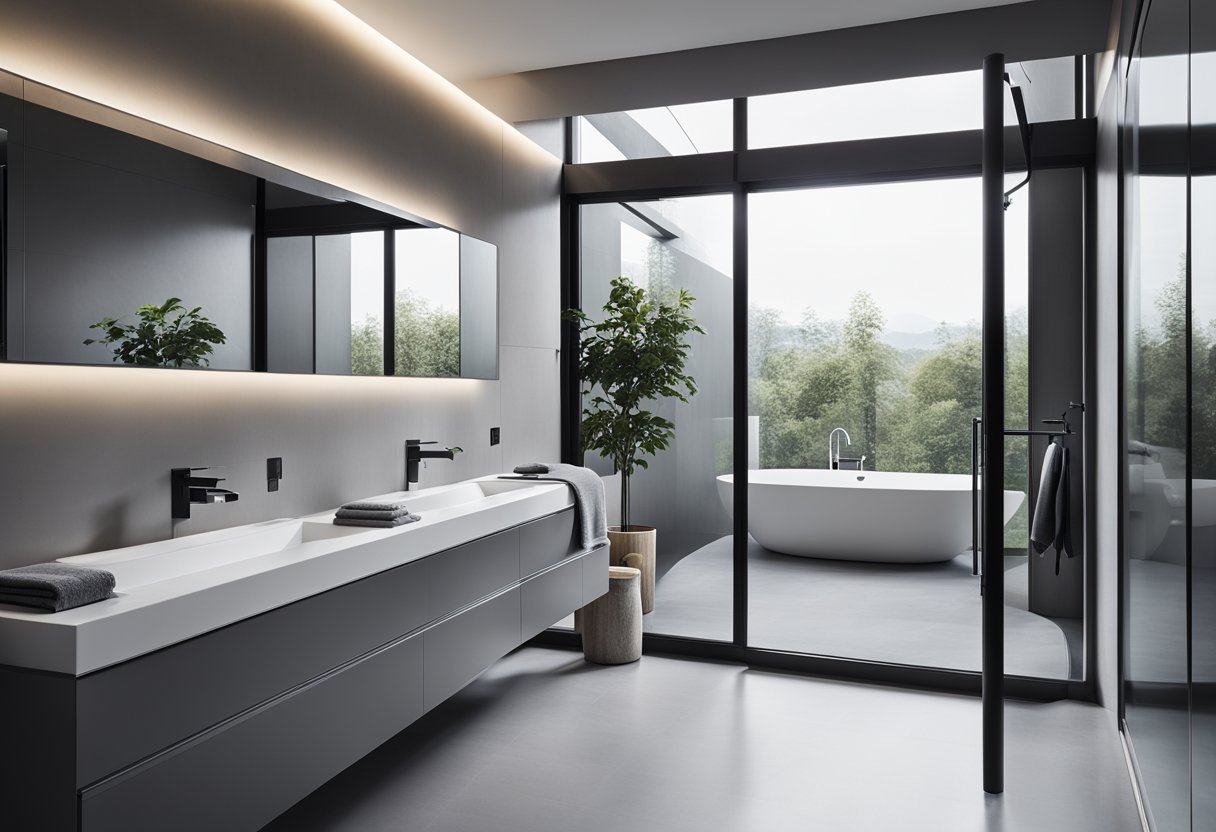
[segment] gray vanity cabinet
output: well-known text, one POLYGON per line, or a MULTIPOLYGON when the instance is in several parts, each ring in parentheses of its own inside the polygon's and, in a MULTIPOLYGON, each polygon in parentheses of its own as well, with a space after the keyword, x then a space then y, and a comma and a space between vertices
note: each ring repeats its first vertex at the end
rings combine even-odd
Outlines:
POLYGON ((424 700, 427 710, 433 708, 462 688, 473 678, 499 658, 520 644, 520 589, 513 587, 458 615, 453 616, 428 629, 424 635, 424 700))
POLYGON ((81 829, 111 832, 208 832, 257 829, 423 714, 422 635, 416 635, 378 651, 232 721, 163 753, 160 757, 83 791, 81 802, 81 829))
POLYGON ((42 749, 34 760, 0 759, 0 828, 95 832, 256 830, 454 693, 506 653, 607 590, 608 547, 582 551, 577 542, 573 511, 569 509, 402 565, 94 673, 75 678, 0 666, 0 702, 32 714, 11 730, 13 747, 42 749))

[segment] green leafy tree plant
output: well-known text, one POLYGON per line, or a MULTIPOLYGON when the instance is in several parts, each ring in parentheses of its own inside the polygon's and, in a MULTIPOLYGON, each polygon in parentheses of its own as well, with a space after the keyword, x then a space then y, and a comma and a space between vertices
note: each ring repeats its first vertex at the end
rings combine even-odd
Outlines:
POLYGON ((114 361, 132 365, 182 368, 208 366, 215 346, 226 342, 226 336, 197 307, 187 310, 180 298, 170 297, 162 304, 143 305, 137 308, 138 324, 121 324, 116 318, 106 317, 88 327, 102 331, 102 337, 85 339, 84 344, 100 343, 113 346, 114 361))
POLYGON ((593 450, 612 460, 621 477, 621 529, 630 532, 629 479, 637 469, 649 467, 645 458, 669 447, 675 424, 643 408, 646 404, 664 397, 686 402, 697 390, 695 379, 684 372, 691 346, 687 339, 691 333, 705 334, 692 313, 693 297, 683 288, 658 300, 626 277, 614 278, 602 321, 596 322, 579 309, 566 310, 565 317, 579 326, 580 336, 578 362, 584 393, 592 395, 582 413, 582 440, 584 450, 593 450))

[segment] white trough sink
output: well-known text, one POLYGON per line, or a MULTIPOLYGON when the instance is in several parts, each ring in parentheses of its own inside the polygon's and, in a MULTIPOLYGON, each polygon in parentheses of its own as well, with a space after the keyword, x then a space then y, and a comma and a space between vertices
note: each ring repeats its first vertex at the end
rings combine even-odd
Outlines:
MULTIPOLYGON (((351 546, 365 541, 367 533, 406 532, 419 523, 408 524, 392 529, 357 526, 338 526, 333 524, 334 511, 302 519, 285 519, 250 525, 158 543, 59 559, 59 562, 105 569, 115 575, 117 593, 125 593, 140 587, 236 563, 285 552, 310 543, 360 537, 346 542, 351 546)), ((442 521, 450 522, 487 505, 490 498, 506 495, 521 495, 525 487, 539 485, 516 480, 491 479, 470 481, 413 492, 394 492, 373 497, 366 501, 401 503, 430 524, 442 521)), ((504 528, 527 520, 527 504, 520 502, 517 521, 512 521, 509 511, 504 528)), ((453 544, 459 543, 460 529, 451 528, 453 544)))
POLYGON ((0 604, 0 663, 78 675, 105 667, 400 565, 559 511, 574 504, 569 488, 564 483, 487 477, 445 486, 362 497, 360 501, 401 502, 421 520, 393 528, 333 525, 334 510, 302 518, 280 519, 113 550, 62 558, 60 562, 106 569, 116 576, 116 597, 54 614, 0 604))

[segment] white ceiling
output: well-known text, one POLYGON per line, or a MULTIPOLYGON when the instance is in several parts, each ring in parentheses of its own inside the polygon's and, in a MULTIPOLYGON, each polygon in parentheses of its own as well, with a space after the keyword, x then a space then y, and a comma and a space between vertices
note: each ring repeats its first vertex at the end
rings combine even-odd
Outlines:
POLYGON ((338 0, 343 5, 421 61, 456 83, 529 70, 815 32, 1019 2, 1024 0, 338 0))

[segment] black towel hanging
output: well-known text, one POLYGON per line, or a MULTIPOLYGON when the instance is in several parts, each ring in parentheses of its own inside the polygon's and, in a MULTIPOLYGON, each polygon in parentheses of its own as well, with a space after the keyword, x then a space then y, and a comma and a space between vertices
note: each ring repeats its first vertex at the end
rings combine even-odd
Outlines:
POLYGON ((1074 555, 1071 536, 1070 519, 1070 450, 1056 439, 1051 440, 1060 444, 1062 450, 1061 461, 1061 472, 1055 496, 1056 532, 1053 544, 1056 551, 1055 562, 1055 575, 1060 575, 1061 553, 1066 554, 1071 559, 1074 555))

